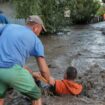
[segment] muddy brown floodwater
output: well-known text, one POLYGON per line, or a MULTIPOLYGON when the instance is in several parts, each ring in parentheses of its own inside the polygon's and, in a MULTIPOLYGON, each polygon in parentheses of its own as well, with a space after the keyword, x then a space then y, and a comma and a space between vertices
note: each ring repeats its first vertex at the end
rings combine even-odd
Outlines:
MULTIPOLYGON (((102 33, 102 31, 105 27, 105 22, 100 22, 102 23, 93 24, 89 25, 75 26, 65 29, 64 28, 64 32, 59 32, 58 35, 54 35, 42 36, 41 39, 45 47, 45 53, 48 64, 52 74, 55 78, 59 79, 63 78, 63 74, 65 69, 69 66, 71 65, 76 67, 78 71, 78 76, 77 81, 78 81, 83 84, 84 88, 84 89, 81 95, 77 96, 67 95, 59 97, 55 96, 43 96, 43 98, 46 102, 47 105, 95 105, 105 105, 105 37, 102 33)), ((6 105, 30 105, 30 103, 28 99, 27 100, 25 96, 23 96, 16 92, 11 93, 11 95, 7 95, 6 101, 6 105)), ((38 68, 34 59, 32 58, 27 61, 27 65, 29 66, 34 70, 38 70, 38 68)))

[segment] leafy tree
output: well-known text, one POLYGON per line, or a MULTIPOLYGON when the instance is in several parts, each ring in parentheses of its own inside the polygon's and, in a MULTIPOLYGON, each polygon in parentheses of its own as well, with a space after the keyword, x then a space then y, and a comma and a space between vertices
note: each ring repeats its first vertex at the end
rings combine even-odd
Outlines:
POLYGON ((35 14, 33 15, 37 14, 40 15, 44 22, 47 29, 47 32, 54 32, 60 28, 60 26, 64 26, 62 25, 64 22, 64 13, 65 3, 67 0, 62 1, 64 0, 29 0, 31 1, 27 0, 13 0, 16 8, 17 18, 25 18, 26 20, 27 16, 35 14))
POLYGON ((0 0, 0 3, 11 1, 9 0, 0 0))
POLYGON ((70 21, 68 22, 72 21, 72 23, 77 24, 81 24, 89 22, 95 15, 100 6, 100 5, 97 0, 13 0, 16 6, 15 5, 17 14, 17 16, 15 17, 20 18, 24 18, 26 19, 29 15, 33 15, 37 14, 41 16, 44 21, 46 27, 48 32, 55 32, 65 25, 66 24, 66 20, 64 16, 64 13, 66 9, 69 9, 71 12, 70 17, 70 21))
POLYGON ((100 5, 99 1, 95 0, 70 0, 69 4, 68 4, 71 11, 71 18, 70 18, 73 23, 76 24, 84 24, 88 22, 94 17, 97 12, 98 8, 99 10, 100 5))
POLYGON ((39 6, 40 8, 40 13, 41 11, 40 15, 41 14, 45 24, 48 32, 54 32, 58 29, 59 29, 63 22, 64 18, 64 9, 66 0, 62 1, 63 0, 39 0, 40 2, 39 6))
POLYGON ((25 18, 25 19, 30 15, 37 14, 39 9, 38 6, 38 4, 39 0, 13 0, 14 3, 16 8, 16 13, 17 13, 16 17, 19 18, 25 18))
POLYGON ((105 15, 105 5, 102 5, 99 9, 97 13, 98 16, 103 16, 104 13, 105 15))

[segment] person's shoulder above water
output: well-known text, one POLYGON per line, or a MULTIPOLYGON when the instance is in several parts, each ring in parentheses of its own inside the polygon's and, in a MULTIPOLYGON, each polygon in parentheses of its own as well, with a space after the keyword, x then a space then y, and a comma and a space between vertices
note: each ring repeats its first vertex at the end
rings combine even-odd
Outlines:
POLYGON ((4 15, 0 14, 0 23, 3 24, 8 24, 10 22, 8 20, 4 15))
POLYGON ((55 82, 56 92, 59 94, 70 94, 77 95, 81 93, 83 88, 82 86, 83 85, 75 82, 76 81, 66 80, 56 80, 55 82))

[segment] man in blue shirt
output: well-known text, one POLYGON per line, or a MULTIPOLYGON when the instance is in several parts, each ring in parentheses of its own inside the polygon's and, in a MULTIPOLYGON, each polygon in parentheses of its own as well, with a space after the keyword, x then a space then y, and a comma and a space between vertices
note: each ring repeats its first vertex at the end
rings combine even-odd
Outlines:
POLYGON ((51 84, 55 83, 54 82, 54 81, 51 77, 46 61, 44 57, 44 49, 42 43, 38 37, 42 30, 43 28, 45 32, 46 30, 43 23, 43 22, 39 16, 32 15, 34 16, 30 16, 27 21, 27 26, 23 26, 14 24, 10 24, 3 26, 1 30, 0 43, 0 105, 4 105, 4 99, 5 93, 9 86, 28 96, 32 99, 32 105, 41 105, 41 94, 40 90, 35 83, 33 78, 32 77, 33 73, 30 74, 24 67, 25 63, 26 60, 31 56, 35 56, 37 63, 38 63, 39 69, 43 77, 51 84))

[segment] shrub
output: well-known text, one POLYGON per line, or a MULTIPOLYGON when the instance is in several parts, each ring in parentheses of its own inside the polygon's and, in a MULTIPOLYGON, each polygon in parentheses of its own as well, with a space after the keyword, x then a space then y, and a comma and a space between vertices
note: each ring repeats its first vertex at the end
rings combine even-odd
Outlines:
POLYGON ((40 13, 43 19, 48 32, 53 32, 57 31, 60 27, 60 25, 61 27, 64 21, 64 9, 66 0, 65 1, 59 0, 40 0, 40 5, 39 5, 41 13, 40 13))
POLYGON ((77 24, 85 24, 89 22, 90 20, 91 22, 91 20, 95 15, 96 14, 98 9, 99 9, 100 5, 99 1, 95 0, 70 0, 69 5, 69 7, 71 11, 71 18, 70 18, 72 22, 72 23, 77 24))
POLYGON ((25 19, 30 15, 37 14, 39 9, 38 6, 38 0, 13 0, 14 3, 16 8, 16 14, 17 12, 16 17, 19 18, 25 18, 25 19))

